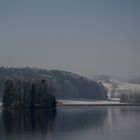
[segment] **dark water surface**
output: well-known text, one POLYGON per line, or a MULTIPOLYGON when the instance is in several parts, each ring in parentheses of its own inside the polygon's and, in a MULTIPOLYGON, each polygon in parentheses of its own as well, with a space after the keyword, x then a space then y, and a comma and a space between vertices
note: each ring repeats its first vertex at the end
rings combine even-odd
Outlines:
POLYGON ((120 106, 106 107, 97 107, 58 107, 57 110, 6 110, 0 110, 0 140, 140 140, 140 107, 132 107, 126 106, 118 107, 120 106))

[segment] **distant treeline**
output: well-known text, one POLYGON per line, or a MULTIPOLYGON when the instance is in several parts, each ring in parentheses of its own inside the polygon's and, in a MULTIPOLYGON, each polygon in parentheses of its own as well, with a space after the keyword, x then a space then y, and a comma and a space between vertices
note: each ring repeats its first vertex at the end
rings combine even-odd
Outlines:
POLYGON ((98 83, 87 78, 70 72, 56 70, 52 70, 33 68, 28 68, 30 67, 22 68, 14 68, 4 67, 0 67, 0 96, 2 96, 4 88, 4 84, 7 79, 19 78, 32 79, 42 78, 46 78, 51 81, 55 89, 55 95, 57 99, 73 99, 77 98, 84 99, 92 99, 90 100, 97 99, 107 99, 107 93, 105 89, 101 83, 98 83))
POLYGON ((131 103, 140 103, 140 93, 138 92, 132 92, 132 93, 128 91, 129 92, 125 92, 120 95, 120 102, 131 103))

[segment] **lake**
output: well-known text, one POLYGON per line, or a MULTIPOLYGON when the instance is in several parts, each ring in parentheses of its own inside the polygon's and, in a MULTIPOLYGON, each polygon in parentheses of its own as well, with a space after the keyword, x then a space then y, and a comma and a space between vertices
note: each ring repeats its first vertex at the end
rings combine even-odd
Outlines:
POLYGON ((55 110, 47 110, 43 109, 37 110, 0 110, 0 140, 140 140, 140 106, 131 106, 133 107, 127 106, 101 106, 95 107, 97 106, 83 107, 67 107, 59 107, 55 110))

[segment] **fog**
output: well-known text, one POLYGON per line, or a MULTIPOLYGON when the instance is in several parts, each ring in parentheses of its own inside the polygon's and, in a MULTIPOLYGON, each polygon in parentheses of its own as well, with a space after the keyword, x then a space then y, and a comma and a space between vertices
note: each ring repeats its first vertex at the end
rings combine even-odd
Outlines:
POLYGON ((35 0, 1 0, 0 3, 0 66, 23 67, 29 66, 41 68, 65 70, 88 76, 91 75, 102 74, 106 74, 118 76, 125 76, 129 75, 134 76, 140 75, 140 24, 140 0, 74 0, 46 0, 48 1, 40 0, 41 1, 35 0))

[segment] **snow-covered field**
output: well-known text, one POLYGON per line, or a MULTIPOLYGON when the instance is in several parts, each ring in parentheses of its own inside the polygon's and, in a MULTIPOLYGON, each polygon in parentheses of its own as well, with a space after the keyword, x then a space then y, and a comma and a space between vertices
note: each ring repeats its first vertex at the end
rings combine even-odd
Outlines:
MULTIPOLYGON (((114 83, 117 84, 118 88, 118 89, 127 90, 125 89, 134 90, 140 90, 140 85, 136 84, 126 83, 114 83)), ((112 83, 103 83, 104 86, 108 88, 111 88, 112 87, 112 83)))
POLYGON ((140 92, 140 85, 138 84, 126 83, 122 83, 118 81, 115 81, 111 83, 107 83, 103 82, 104 87, 107 89, 108 93, 108 97, 111 98, 112 91, 115 92, 115 95, 119 95, 119 94, 124 92, 129 91, 132 93, 138 92, 139 94, 140 92))
POLYGON ((140 104, 134 104, 130 103, 132 104, 128 103, 119 103, 121 102, 117 99, 118 100, 109 100, 105 101, 107 100, 95 101, 83 101, 69 100, 57 100, 58 104, 58 106, 119 106, 134 105, 140 105, 140 104))
POLYGON ((58 102, 64 105, 94 105, 98 104, 96 105, 102 104, 100 105, 104 104, 102 105, 107 104, 120 104, 120 102, 118 101, 107 101, 103 100, 99 101, 80 101, 66 100, 58 100, 58 102))

